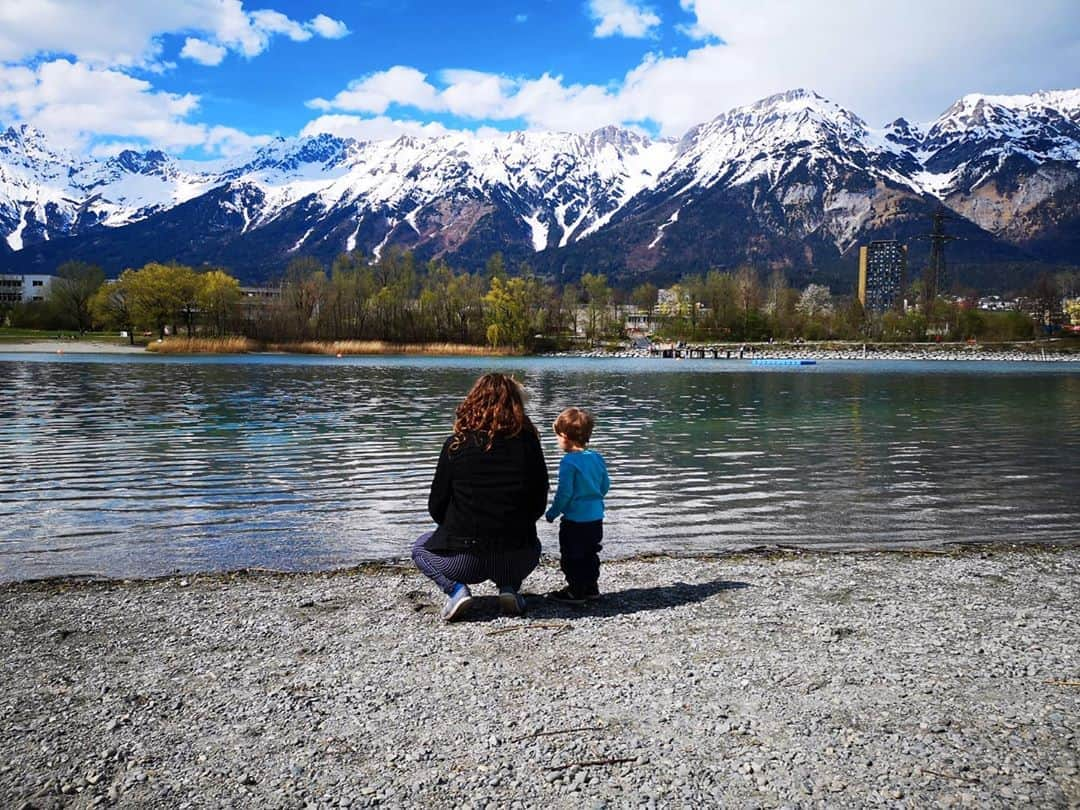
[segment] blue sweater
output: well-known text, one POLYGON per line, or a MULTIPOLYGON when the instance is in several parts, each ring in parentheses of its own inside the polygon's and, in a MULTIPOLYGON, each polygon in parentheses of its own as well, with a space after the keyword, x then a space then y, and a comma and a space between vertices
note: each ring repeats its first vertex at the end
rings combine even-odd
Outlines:
POLYGON ((610 481, 603 458, 600 454, 590 450, 565 452, 560 463, 557 490, 545 517, 551 522, 562 513, 566 519, 577 522, 589 522, 604 519, 603 498, 610 488, 610 481))

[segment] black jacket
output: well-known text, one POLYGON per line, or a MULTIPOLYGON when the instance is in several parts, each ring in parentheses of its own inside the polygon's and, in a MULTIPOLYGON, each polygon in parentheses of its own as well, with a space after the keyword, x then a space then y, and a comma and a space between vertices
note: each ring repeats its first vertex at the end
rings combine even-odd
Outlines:
POLYGON ((513 438, 496 437, 490 449, 484 450, 484 438, 474 434, 467 436, 461 446, 451 451, 452 435, 443 445, 429 496, 428 509, 438 528, 425 546, 432 550, 484 550, 495 547, 521 548, 538 542, 536 522, 544 513, 549 489, 548 472, 538 437, 534 431, 527 429, 513 438))

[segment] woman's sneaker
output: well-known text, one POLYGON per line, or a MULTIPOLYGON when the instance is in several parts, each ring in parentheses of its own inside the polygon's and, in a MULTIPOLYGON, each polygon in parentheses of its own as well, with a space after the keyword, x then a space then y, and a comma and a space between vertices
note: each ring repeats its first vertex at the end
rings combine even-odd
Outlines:
POLYGON ((443 620, 449 622, 454 621, 461 617, 466 611, 468 606, 472 600, 472 596, 468 586, 462 583, 458 583, 452 592, 443 608, 441 613, 443 620))
POLYGON ((549 593, 548 598, 561 603, 576 605, 584 605, 586 601, 586 597, 573 591, 569 586, 563 588, 549 593))
POLYGON ((500 589, 499 602, 501 613, 508 615, 520 615, 524 614, 526 607, 525 599, 520 593, 508 588, 500 589))

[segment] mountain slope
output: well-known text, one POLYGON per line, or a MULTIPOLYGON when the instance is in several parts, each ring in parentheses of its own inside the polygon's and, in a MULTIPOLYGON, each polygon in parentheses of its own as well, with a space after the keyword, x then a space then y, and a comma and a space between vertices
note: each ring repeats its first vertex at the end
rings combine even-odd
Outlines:
POLYGON ((746 262, 785 270, 794 280, 818 278, 849 287, 855 246, 873 238, 912 238, 928 230, 929 214, 943 203, 958 216, 950 230, 965 239, 949 246, 950 257, 969 262, 1075 261, 1080 207, 1080 90, 1015 96, 965 96, 928 125, 898 120, 876 131, 852 113, 808 90, 794 90, 739 108, 693 128, 677 144, 609 126, 588 134, 518 132, 488 139, 464 134, 363 142, 326 135, 274 142, 239 160, 202 164, 176 160, 158 152, 127 152, 103 161, 84 159, 51 149, 43 135, 23 126, 0 137, 0 266, 46 272, 67 257, 98 261, 111 273, 155 259, 221 265, 252 281, 280 271, 294 256, 311 255, 327 263, 344 250, 376 255, 391 244, 468 268, 478 268, 496 250, 560 279, 599 270, 617 279, 674 275, 746 262))

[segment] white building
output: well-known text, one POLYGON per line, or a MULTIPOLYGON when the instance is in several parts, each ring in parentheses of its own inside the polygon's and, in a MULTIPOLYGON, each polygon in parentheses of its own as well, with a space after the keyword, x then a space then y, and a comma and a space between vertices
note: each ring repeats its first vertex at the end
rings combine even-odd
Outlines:
POLYGON ((54 277, 49 275, 11 274, 0 274, 0 304, 11 304, 44 301, 54 277))

